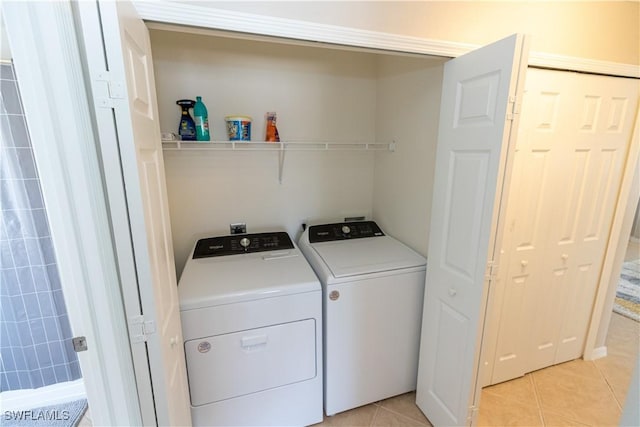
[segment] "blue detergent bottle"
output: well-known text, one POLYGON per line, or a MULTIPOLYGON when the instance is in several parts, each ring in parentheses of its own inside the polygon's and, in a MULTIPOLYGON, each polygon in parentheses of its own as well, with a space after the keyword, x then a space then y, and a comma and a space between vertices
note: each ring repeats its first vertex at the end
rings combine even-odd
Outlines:
POLYGON ((210 141, 210 133, 208 121, 208 114, 207 109, 200 96, 196 96, 196 102, 194 108, 194 114, 196 130, 196 139, 199 141, 210 141))
POLYGON ((189 112, 189 108, 194 108, 195 104, 195 101, 188 99, 182 99, 175 102, 182 108, 181 115, 178 132, 182 140, 187 141, 196 141, 196 128, 195 123, 189 112))

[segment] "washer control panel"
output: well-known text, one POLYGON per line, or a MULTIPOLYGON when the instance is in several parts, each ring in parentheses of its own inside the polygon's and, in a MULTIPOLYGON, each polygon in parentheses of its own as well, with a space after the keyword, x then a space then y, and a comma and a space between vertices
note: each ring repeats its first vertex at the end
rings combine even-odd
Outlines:
POLYGON ((319 225, 309 227, 309 239, 310 243, 315 243, 331 241, 373 237, 384 236, 384 234, 374 221, 359 221, 357 222, 349 222, 329 224, 319 225))
POLYGON ((294 249, 294 245, 289 236, 286 232, 273 232, 269 233, 243 234, 207 238, 198 240, 194 252, 193 259, 222 256, 268 251, 294 249))

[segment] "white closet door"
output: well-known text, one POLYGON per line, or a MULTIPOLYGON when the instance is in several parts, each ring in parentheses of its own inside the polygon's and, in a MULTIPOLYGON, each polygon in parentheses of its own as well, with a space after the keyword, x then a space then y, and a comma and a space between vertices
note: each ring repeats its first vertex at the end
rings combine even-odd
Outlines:
POLYGON ((130 2, 99 1, 96 3, 79 3, 79 8, 99 132, 105 164, 105 174, 111 196, 119 196, 112 181, 120 176, 120 190, 124 189, 125 204, 121 207, 116 197, 110 201, 122 280, 123 291, 128 318, 132 352, 145 424, 172 425, 191 425, 189 397, 179 307, 160 132, 150 43, 148 30, 130 2), (151 410, 153 419, 149 419, 149 394, 152 394, 151 410), (124 234, 118 215, 124 216, 125 226, 124 234), (136 261, 132 269, 128 264, 128 255, 136 261), (142 360, 139 356, 141 348, 146 350, 146 358, 142 360), (116 157, 107 157, 117 146, 116 157))
POLYGON ((490 383, 502 382, 535 370, 582 356, 588 326, 625 163, 637 104, 638 86, 635 80, 566 72, 531 69, 528 73, 522 120, 514 164, 514 172, 507 214, 503 263, 504 267, 499 295, 502 310, 499 316, 495 355, 490 383))
MULTIPOLYGON (((578 74, 575 106, 572 111, 576 137, 569 139, 576 142, 566 148, 559 170, 566 170, 566 165, 571 163, 573 175, 568 186, 562 185, 563 191, 559 194, 562 222, 556 221, 551 222, 561 231, 550 235, 558 237, 552 244, 550 254, 553 268, 567 268, 569 274, 564 307, 560 308, 559 325, 557 338, 558 346, 553 363, 561 363, 582 356, 584 344, 607 245, 630 143, 638 100, 639 86, 637 80, 585 74, 578 74), (576 171, 584 171, 581 176, 576 171), (577 201, 574 209, 573 200, 577 201)), ((540 369, 534 365, 530 365, 531 370, 540 369)))
POLYGON ((445 63, 429 246, 429 265, 427 271, 417 392, 417 404, 435 426, 470 424, 474 416, 479 388, 477 377, 484 313, 491 273, 490 263, 494 255, 505 174, 508 170, 507 155, 513 150, 512 137, 516 123, 507 117, 511 112, 510 100, 514 100, 523 80, 527 59, 524 36, 515 35, 445 63))
MULTIPOLYGON (((527 356, 523 351, 524 344, 543 329, 549 329, 545 325, 558 309, 559 300, 557 296, 552 296, 546 305, 539 302, 536 295, 531 295, 530 289, 550 288, 539 292, 539 296, 559 288, 541 279, 543 272, 539 269, 548 255, 549 223, 557 219, 553 207, 554 201, 550 196, 558 184, 554 172, 557 167, 554 162, 558 146, 557 139, 566 137, 569 133, 569 123, 559 119, 559 110, 568 108, 567 79, 546 81, 539 79, 536 69, 529 69, 522 109, 523 113, 519 127, 506 215, 504 225, 506 229, 502 245, 504 253, 500 258, 500 279, 496 287, 501 290, 495 293, 494 310, 508 312, 508 318, 504 319, 499 316, 492 321, 491 328, 498 331, 494 357, 490 364, 493 374, 484 385, 500 382, 524 375, 527 356), (530 319, 532 305, 539 311, 539 324, 530 319)), ((547 280, 558 281, 558 275, 554 275, 547 280)), ((540 351, 545 351, 546 347, 542 345, 540 351)))

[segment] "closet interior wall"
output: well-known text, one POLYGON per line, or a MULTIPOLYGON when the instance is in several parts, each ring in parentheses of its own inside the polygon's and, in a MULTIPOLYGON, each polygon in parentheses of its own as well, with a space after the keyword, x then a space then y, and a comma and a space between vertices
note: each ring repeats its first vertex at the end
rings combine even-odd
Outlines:
POLYGON ((202 96, 208 109, 212 140, 227 140, 224 116, 241 114, 252 116, 252 141, 264 140, 265 127, 264 113, 276 111, 281 141, 373 142, 384 143, 396 142, 396 152, 332 151, 289 151, 285 153, 282 183, 278 181, 278 152, 234 151, 164 151, 165 167, 177 274, 179 275, 196 238, 229 233, 229 223, 246 221, 249 233, 272 229, 284 229, 294 238, 298 236, 302 222, 338 221, 350 215, 378 219, 386 230, 426 256, 428 219, 436 141, 443 59, 305 46, 158 30, 150 30, 161 131, 176 133, 180 111, 175 100, 202 96))

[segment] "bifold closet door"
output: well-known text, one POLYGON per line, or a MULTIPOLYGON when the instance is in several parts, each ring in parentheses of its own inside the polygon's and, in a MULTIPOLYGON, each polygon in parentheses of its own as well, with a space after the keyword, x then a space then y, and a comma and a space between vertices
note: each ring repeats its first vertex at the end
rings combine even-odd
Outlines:
POLYGON ((529 69, 514 163, 514 170, 508 205, 499 287, 495 309, 501 310, 496 323, 497 336, 490 384, 498 383, 544 367, 581 357, 583 348, 627 154, 638 100, 638 85, 637 80, 548 70, 529 69))
POLYGON ((191 425, 191 416, 171 232, 150 40, 147 28, 131 2, 101 1, 97 2, 78 2, 79 22, 83 40, 96 124, 104 168, 105 184, 109 192, 111 221, 117 242, 116 247, 123 289, 130 297, 124 299, 141 412, 144 425, 191 425))

